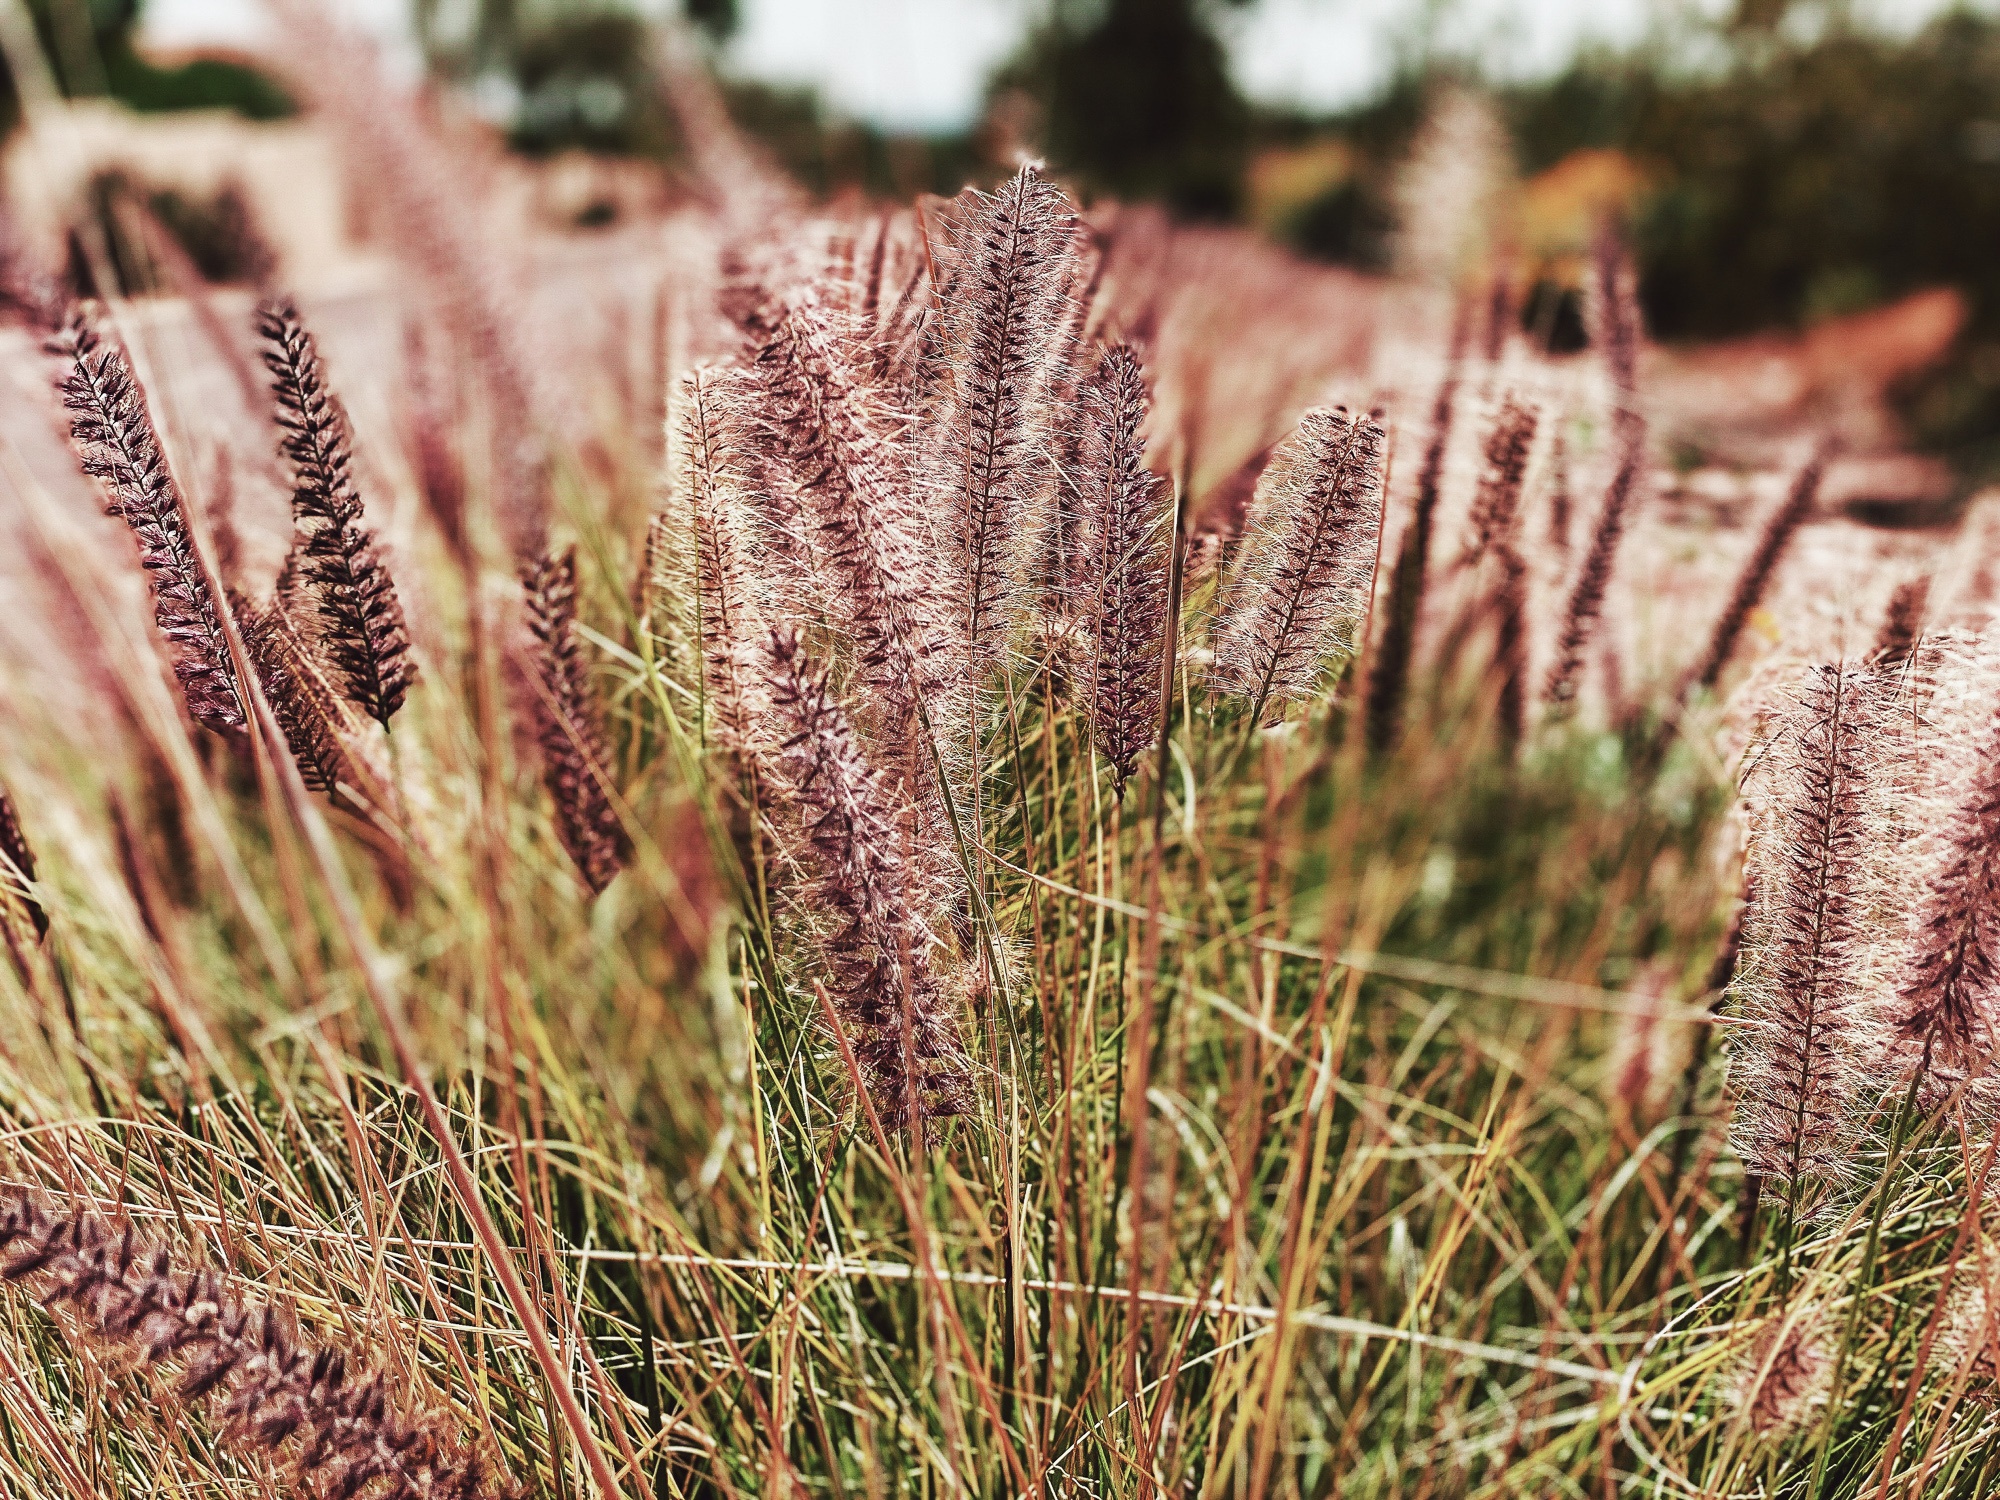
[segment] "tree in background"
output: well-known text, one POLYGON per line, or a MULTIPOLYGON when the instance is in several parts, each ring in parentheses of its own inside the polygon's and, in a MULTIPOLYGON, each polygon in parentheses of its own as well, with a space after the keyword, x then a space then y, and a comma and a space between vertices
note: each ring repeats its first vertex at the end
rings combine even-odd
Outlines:
POLYGON ((1238 210, 1251 138, 1252 113, 1236 86, 1214 25, 1221 10, 1246 0, 1055 0, 1049 17, 995 81, 995 90, 1017 91, 1035 102, 1040 119, 1036 134, 1052 165, 1090 191, 1161 201, 1190 216, 1229 217, 1238 210))
MULTIPOLYGON (((1953 285, 1966 295, 1972 316, 1955 357, 1901 393, 1914 437, 1976 473, 2000 472, 2000 220, 2000 22, 1965 10, 1946 14, 1906 37, 1863 26, 1839 4, 1746 0, 1727 21, 1686 20, 1631 52, 1587 51, 1551 80, 1491 86, 1531 194, 1561 171, 1575 176, 1587 153, 1617 153, 1635 183, 1627 208, 1649 331, 1667 341, 1729 338, 1867 309, 1930 286, 1953 285)), ((1293 203, 1272 229, 1306 254, 1376 269, 1387 264, 1398 171, 1439 88, 1478 77, 1476 65, 1426 52, 1374 102, 1331 118, 1261 116, 1256 127, 1260 153, 1300 152, 1309 141, 1338 143, 1346 156, 1317 199, 1293 203)), ((1532 332, 1565 345, 1578 333, 1573 295, 1546 281, 1523 310, 1532 332)))
POLYGON ((1585 148, 1614 147, 1629 156, 1646 181, 1632 220, 1649 326, 1669 340, 1727 337, 1774 326, 1799 327, 1944 283, 1968 297, 1972 317, 1958 357, 1904 394, 1916 436, 1983 469, 2000 463, 2000 200, 2000 23, 1966 12, 1947 14, 1905 40, 1834 19, 1805 41, 1784 24, 1795 4, 1755 0, 1715 34, 1729 48, 1727 68, 1691 69, 1655 53, 1583 59, 1549 85, 1511 90, 1505 99, 1524 169, 1542 170, 1585 148))
MULTIPOLYGON (((140 0, 26 0, 26 7, 57 87, 69 98, 109 97, 137 111, 152 112, 224 107, 252 119, 276 119, 293 113, 292 100, 275 81, 241 63, 221 58, 198 58, 177 66, 159 67, 139 55, 132 38, 141 10, 140 0)), ((11 130, 20 118, 20 102, 10 73, 0 63, 0 134, 11 130)))

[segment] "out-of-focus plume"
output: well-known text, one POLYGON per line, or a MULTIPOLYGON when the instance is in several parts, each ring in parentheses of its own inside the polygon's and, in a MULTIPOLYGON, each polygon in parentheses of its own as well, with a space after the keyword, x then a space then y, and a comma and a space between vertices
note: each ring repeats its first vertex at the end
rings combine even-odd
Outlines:
POLYGON ((1396 186, 1397 221, 1396 259, 1399 269, 1411 277, 1447 287, 1463 288, 1487 269, 1504 231, 1501 222, 1513 169, 1506 128, 1485 96, 1454 85, 1437 93, 1396 186))
POLYGON ((290 629, 279 606, 260 609, 240 595, 230 599, 245 648, 259 684, 284 735, 307 789, 331 793, 339 783, 343 759, 340 743, 325 709, 311 690, 310 678, 301 674, 305 649, 290 629))
POLYGON ((317 614, 316 645, 339 676, 345 696, 386 728, 416 679, 400 600, 372 532, 362 524, 362 502, 352 480, 350 442, 345 413, 325 381, 315 341, 289 300, 268 302, 258 309, 258 328, 265 342, 264 359, 272 374, 278 421, 286 434, 281 448, 294 467, 295 584, 317 614))
POLYGON ((1585 302, 1585 319, 1589 340, 1603 361, 1617 408, 1628 411, 1635 407, 1638 356, 1643 337, 1643 325, 1634 266, 1615 224, 1608 218, 1601 222, 1594 242, 1585 302))
POLYGON ((604 746, 587 672, 576 641, 575 553, 573 549, 559 556, 549 552, 523 571, 527 623, 538 645, 533 659, 536 679, 535 709, 545 782, 555 807, 558 836, 593 894, 601 893, 625 863, 624 831, 610 796, 609 757, 604 746))
POLYGON ((468 524, 465 461, 456 436, 463 417, 451 379, 441 368, 439 354, 418 323, 406 325, 404 363, 410 398, 405 407, 404 436, 422 500, 462 570, 470 571, 474 563, 472 539, 468 524))
POLYGON ((1750 1171, 1788 1183, 1841 1177, 1851 1164, 1850 1110, 1874 1037, 1863 1007, 1871 845, 1875 833, 1873 743, 1880 730, 1865 671, 1841 664, 1813 667, 1797 700, 1779 712, 1755 775, 1765 783, 1770 812, 1752 838, 1743 955, 1734 988, 1740 1023, 1732 1039, 1732 1073, 1738 1092, 1734 1145, 1750 1171))
POLYGON ((1368 746, 1377 754, 1387 752, 1400 734, 1405 699, 1422 609, 1434 526, 1470 322, 1462 301, 1453 328, 1444 372, 1433 403, 1428 440, 1418 478, 1415 505, 1390 578, 1377 645, 1366 688, 1366 726, 1368 746))
POLYGON ((1745 563, 1722 615, 1718 619, 1708 646, 1683 689, 1682 699, 1695 687, 1713 690, 1734 653, 1744 626, 1765 595, 1771 579, 1793 537, 1813 513, 1832 446, 1822 442, 1797 475, 1783 505, 1770 517, 1755 549, 1745 563))
POLYGON ((733 235, 740 237, 753 234, 780 219, 794 215, 805 207, 805 199, 791 179, 738 129, 730 117, 723 95, 700 55, 695 39, 680 25, 670 21, 655 29, 654 65, 702 186, 733 235))
POLYGON ((1729 1382, 1726 1399, 1757 1437, 1770 1443, 1781 1440, 1801 1425, 1815 1403, 1824 1399, 1832 1378, 1833 1352, 1824 1336, 1822 1316, 1816 1307, 1805 1305, 1772 1316, 1757 1334, 1729 1382))
POLYGON ((1616 466, 1592 532, 1591 543, 1578 569, 1564 612, 1544 698, 1555 709, 1573 701, 1587 651, 1593 637, 1643 467, 1647 424, 1637 405, 1637 358, 1643 331, 1631 263, 1613 228, 1607 222, 1598 237, 1588 300, 1592 337, 1606 365, 1613 393, 1612 444, 1616 466))
POLYGON ((204 469, 207 477, 207 491, 202 509, 216 576, 226 595, 242 586, 242 539, 236 516, 236 468, 231 448, 226 440, 218 436, 206 445, 204 469))
POLYGON ((1046 457, 1054 427, 1048 399, 1060 380, 1059 360, 1065 355, 1078 230, 1066 198, 1025 165, 995 195, 970 194, 951 230, 952 296, 945 301, 936 335, 945 369, 934 410, 928 413, 922 465, 958 575, 952 593, 968 659, 983 676, 997 666, 1017 614, 1040 500, 1053 484, 1046 457))
MULTIPOLYGON (((1994 715, 1978 755, 1971 790, 1947 830, 1945 862, 1931 880, 1918 912, 1914 939, 1897 984, 1894 1011, 1897 1034, 1910 1050, 1918 1051, 1931 1088, 1941 1091, 1965 1077, 1990 1072, 2000 1029, 2000 909, 2000 714, 1994 715)), ((1996 1080, 1988 1079, 1983 1093, 1991 1093, 1996 1080)))
POLYGON ((923 919, 922 886, 905 851, 912 809, 868 763, 824 674, 806 660, 795 631, 780 628, 769 641, 767 691, 782 743, 781 775, 798 814, 801 862, 807 866, 818 908, 830 914, 835 927, 818 946, 841 1025, 850 1034, 872 1107, 885 1129, 930 1137, 936 1123, 972 1108, 971 1070, 945 990, 932 965, 933 938, 923 919))
POLYGON ((1483 342, 1483 357, 1488 366, 1496 365, 1503 359, 1517 317, 1512 272, 1505 264, 1493 271, 1489 281, 1483 342))
POLYGON ((1095 743, 1113 768, 1115 794, 1121 798, 1143 752, 1155 742, 1159 729, 1166 620, 1171 509, 1167 484, 1145 467, 1142 429, 1148 408, 1145 379, 1137 353, 1127 344, 1108 347, 1080 392, 1080 420, 1085 429, 1077 478, 1082 500, 1084 577, 1077 580, 1077 590, 1093 598, 1091 723, 1095 743))
POLYGON ((18 321, 39 334, 47 334, 59 327, 65 315, 68 299, 60 277, 41 261, 22 236, 16 212, 12 206, 0 207, 0 317, 18 321))
POLYGON ((1504 546, 1519 546, 1515 534, 1524 479, 1539 419, 1536 410, 1512 395, 1504 399, 1486 434, 1483 446, 1484 463, 1469 515, 1465 562, 1473 561, 1504 546))
POLYGON ((1896 671, 1910 660, 1922 634, 1931 581, 1928 573, 1906 579, 1897 586, 1890 599, 1869 658, 1886 671, 1896 671))
POLYGON ((1945 1358, 1939 1362, 1938 1374, 1949 1381, 1962 1372, 1966 1381, 1965 1398, 1985 1408, 2000 1405, 2000 1359, 1996 1359, 1996 1346, 2000 1346, 2000 1317, 1988 1288, 1975 1280, 1973 1285, 1961 1285, 1952 1295, 1941 1323, 1938 1350, 1945 1358))
POLYGON ((715 408, 712 371, 696 371, 687 376, 681 449, 682 483, 692 511, 695 553, 694 566, 705 703, 722 745, 735 754, 746 750, 762 716, 762 679, 757 660, 769 633, 750 582, 734 492, 733 460, 721 430, 721 415, 715 408))
POLYGON ((1569 457, 1564 423, 1558 423, 1549 450, 1549 483, 1548 534, 1550 544, 1558 554, 1566 555, 1570 548, 1573 503, 1569 457))
POLYGON ((1308 698, 1319 688, 1322 668, 1330 657, 1353 650, 1355 630, 1367 611, 1381 520, 1381 466, 1386 435, 1376 422, 1338 407, 1310 410, 1265 474, 1242 556, 1226 588, 1220 609, 1214 679, 1218 690, 1251 700, 1253 716, 1308 698))
POLYGON ((187 504, 167 465, 140 388, 122 350, 101 340, 87 308, 74 308, 47 347, 68 366, 58 385, 83 470, 103 483, 109 510, 133 530, 151 586, 157 623, 171 644, 174 670, 194 720, 217 731, 243 728, 247 719, 216 596, 195 545, 187 504))
POLYGON ((496 251, 497 239, 480 220, 462 165, 443 147, 415 97, 393 84, 371 45, 307 0, 271 0, 278 19, 276 60, 287 77, 334 128, 356 182, 364 182, 393 232, 393 246, 422 289, 482 404, 497 520, 515 556, 532 561, 542 548, 546 509, 547 425, 562 405, 561 391, 531 352, 514 283, 518 270, 496 251))
POLYGON ((1220 548, 1227 549, 1238 540, 1246 523, 1259 481, 1277 449, 1277 442, 1272 442, 1256 450, 1204 497, 1201 509, 1191 526, 1193 535, 1213 537, 1220 548))
POLYGON ((300 1494, 395 1500, 510 1500, 519 1490, 479 1447, 464 1442, 446 1413, 424 1409, 394 1395, 388 1375, 341 1349, 303 1335, 290 1318, 254 1299, 232 1276, 198 1263, 129 1225, 121 1229, 86 1211, 60 1213, 20 1188, 0 1190, 0 1281, 20 1287, 55 1318, 67 1338, 79 1347, 170 1379, 179 1400, 209 1404, 217 1441, 248 1459, 274 1462, 300 1494))
POLYGON ((1508 745, 1518 744, 1524 732, 1527 665, 1528 564, 1520 546, 1520 504, 1528 462, 1539 420, 1535 410, 1511 398, 1505 402, 1486 438, 1484 464, 1471 515, 1472 547, 1492 558, 1500 574, 1493 596, 1496 613, 1495 661, 1500 679, 1499 712, 1502 733, 1508 745))
POLYGON ((0 788, 0 882, 4 882, 6 900, 24 914, 32 924, 38 939, 46 937, 49 925, 46 911, 30 892, 36 877, 36 864, 32 850, 20 825, 12 801, 4 788, 0 788))
POLYGON ((1628 993, 1640 1006, 1618 1014, 1603 1085, 1606 1103, 1633 1125, 1635 1132, 1643 1132, 1666 1107, 1686 1050, 1688 1027, 1659 1013, 1672 997, 1674 970, 1669 964, 1658 960, 1648 964, 1628 987, 1628 993))

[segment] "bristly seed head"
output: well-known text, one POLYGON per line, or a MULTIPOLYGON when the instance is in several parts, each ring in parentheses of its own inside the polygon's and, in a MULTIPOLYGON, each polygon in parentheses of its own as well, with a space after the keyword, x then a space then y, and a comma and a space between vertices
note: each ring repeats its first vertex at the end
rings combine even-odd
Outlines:
MULTIPOLYGON (((2000 714, 1995 715, 1986 733, 1973 786, 1949 827, 1946 860, 1931 880, 1919 911, 1917 934, 1896 990, 1894 1009, 1898 1035, 1919 1054, 1931 1090, 1939 1093, 1974 1073, 1992 1074, 1995 1043, 2000 1039, 2000 714)), ((1987 1077, 1987 1093, 2000 1080, 1987 1077)))
POLYGON ((0 1283, 22 1287, 77 1342, 170 1377, 180 1400, 207 1403, 221 1445, 277 1463, 300 1493, 350 1500, 365 1493, 373 1500, 513 1500, 521 1492, 485 1452, 461 1440, 447 1414, 418 1408, 392 1395, 386 1374, 336 1347, 316 1343, 279 1311, 253 1300, 233 1278, 205 1266, 188 1264, 176 1251, 128 1226, 121 1229, 86 1211, 58 1214, 25 1189, 0 1189, 0 1283))
POLYGON ((977 670, 997 663, 1018 610, 1020 587, 1032 547, 1026 531, 1053 479, 1046 457, 1054 422, 1047 403, 1068 348, 1067 331, 1079 240, 1077 223, 1061 191, 1024 166, 995 195, 970 194, 969 210, 949 245, 952 295, 944 302, 938 339, 947 370, 925 429, 936 435, 921 460, 942 514, 957 576, 954 598, 967 651, 977 670))
POLYGON ((1251 700, 1254 715, 1310 698, 1317 691, 1326 661, 1355 647, 1354 634, 1368 607, 1381 520, 1384 432, 1376 422, 1338 407, 1310 410, 1265 473, 1241 564, 1224 591, 1218 627, 1214 684, 1218 691, 1251 700))
POLYGON ((400 600, 371 531, 362 525, 362 503, 353 483, 349 434, 345 413, 325 382, 316 344, 290 300, 266 303, 258 309, 258 329, 265 342, 264 360, 272 375, 278 422, 286 434, 280 447, 295 469, 293 504, 299 586, 312 600, 322 626, 317 644, 339 676, 349 699, 385 726, 404 701, 415 676, 400 600))
POLYGON ((1841 1177, 1851 1162, 1849 1113, 1873 1038, 1861 1001, 1862 923, 1867 906, 1869 840, 1875 829, 1871 740, 1879 732, 1862 668, 1826 664, 1813 669, 1799 702, 1783 714, 1766 756, 1776 809, 1753 843, 1743 959, 1734 987, 1742 1023, 1732 1040, 1732 1067, 1739 1100, 1733 1143, 1749 1169, 1787 1184, 1841 1177))
POLYGON ((560 556, 547 552, 522 572, 528 626, 535 639, 535 713, 546 785, 555 806, 558 835, 593 895, 601 893, 623 866, 626 846, 623 825, 610 798, 609 756, 604 747, 585 665, 576 641, 575 553, 573 549, 560 556))
POLYGON ((83 471, 104 482, 109 513, 125 521, 136 537, 153 592, 156 621, 172 646, 174 670, 193 719, 217 731, 241 730, 247 722, 243 698, 228 647, 219 604, 196 550, 186 504, 166 462, 139 386, 122 349, 102 342, 89 311, 78 305, 46 346, 69 366, 58 385, 83 471))
POLYGON ((1091 729, 1099 751, 1112 765, 1115 795, 1121 798, 1142 754, 1154 744, 1159 733, 1172 517, 1168 485, 1145 467, 1143 428, 1147 407, 1146 381, 1137 353, 1122 342, 1107 348, 1079 393, 1078 423, 1084 428, 1075 483, 1080 493, 1080 575, 1070 586, 1090 611, 1091 729))
POLYGON ((945 990, 933 968, 934 937, 924 918, 922 888, 905 849, 914 808, 868 764, 825 675, 807 662, 796 632, 783 627, 772 634, 766 651, 769 700, 781 743, 780 774, 797 815, 801 862, 808 871, 817 905, 831 915, 834 927, 819 944, 835 1009, 852 1041, 871 1105, 885 1129, 931 1137, 937 1122, 972 1109, 971 1070, 945 990))

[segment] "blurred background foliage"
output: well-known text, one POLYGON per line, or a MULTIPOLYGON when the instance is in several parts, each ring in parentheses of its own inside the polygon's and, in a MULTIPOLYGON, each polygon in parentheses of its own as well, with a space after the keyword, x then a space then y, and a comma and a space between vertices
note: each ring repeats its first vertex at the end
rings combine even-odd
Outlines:
MULTIPOLYGON (((1901 399, 1914 438, 1977 473, 2000 471, 2000 67, 2000 20, 1967 12, 1946 15, 1911 35, 1889 36, 1854 22, 1842 0, 1745 0, 1720 21, 1683 11, 1635 50, 1584 52, 1558 76, 1526 84, 1482 82, 1472 64, 1415 40, 1398 74, 1375 100, 1334 116, 1258 108, 1236 88, 1219 35, 1231 12, 1258 0, 1039 0, 1038 23, 990 82, 985 118, 964 134, 904 138, 832 116, 809 91, 726 81, 735 116, 809 187, 906 195, 996 176, 1018 149, 1041 152, 1085 193, 1162 201, 1186 216, 1251 222, 1306 256, 1384 270, 1393 246, 1396 177, 1440 84, 1484 86, 1509 128, 1522 182, 1511 250, 1527 330, 1561 348, 1580 337, 1573 297, 1580 225, 1606 211, 1623 219, 1637 249, 1651 333, 1671 343, 1802 328, 1940 284, 1960 289, 1971 314, 1954 359, 1916 381, 1901 399)), ((679 144, 655 80, 647 22, 618 0, 413 0, 415 28, 435 76, 463 88, 524 153, 592 151, 675 162, 679 144)), ((142 110, 221 105, 259 119, 289 111, 284 92, 247 66, 220 58, 163 67, 141 58, 130 40, 139 0, 30 0, 29 10, 70 94, 108 94, 142 110)), ((684 0, 687 17, 717 46, 739 25, 736 0, 684 0)))
MULTIPOLYGON (((55 84, 71 97, 113 97, 135 110, 146 112, 225 107, 253 119, 277 119, 293 113, 293 102, 281 86, 261 72, 232 59, 200 57, 172 66, 159 66, 141 56, 132 40, 141 0, 24 0, 24 6, 55 74, 55 84)), ((19 122, 20 108, 12 80, 8 75, 0 112, 9 131, 19 122)))

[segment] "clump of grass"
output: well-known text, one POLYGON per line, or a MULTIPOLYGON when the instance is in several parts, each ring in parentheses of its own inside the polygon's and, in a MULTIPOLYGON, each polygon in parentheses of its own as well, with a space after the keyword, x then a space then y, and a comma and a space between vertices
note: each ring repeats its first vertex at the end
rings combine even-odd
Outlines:
POLYGON ((1621 567, 1625 536, 1700 557, 1710 538, 1638 507, 1646 438, 1630 270, 1609 242, 1594 264, 1596 357, 1563 365, 1519 347, 1463 390, 1469 314, 1427 374, 1365 331, 1401 301, 1143 209, 1075 208, 1050 174, 889 213, 807 203, 744 148, 683 57, 670 66, 703 180, 622 278, 593 257, 555 331, 473 259, 486 179, 419 108, 358 73, 334 107, 361 158, 449 188, 391 226, 419 345, 454 352, 450 393, 428 357, 382 372, 331 304, 315 326, 357 402, 348 432, 295 314, 267 312, 309 543, 266 593, 248 483, 227 596, 201 565, 204 518, 172 484, 183 367, 160 359, 149 410, 121 354, 80 324, 65 337, 84 457, 136 529, 189 716, 228 733, 191 736, 125 604, 136 570, 68 539, 59 498, 21 485, 35 599, 108 669, 52 676, 7 636, 0 772, 24 797, 0 823, 8 917, 50 919, 1 972, 0 1490, 29 1495, 298 1485, 308 1492, 624 1494, 1486 1495, 1983 1493, 1993 1482, 1987 1277, 1992 683, 1979 641, 1929 627, 1913 594, 1860 663, 1785 588, 1841 517, 1760 550, 1751 582, 1786 639, 1738 629, 1705 695, 1679 693, 1716 639, 1714 597, 1621 567), (355 475, 400 530, 395 592, 327 592, 326 569, 366 554, 355 475), (229 1409, 274 1378, 300 1423, 263 1441, 229 1409), (1582 687, 1632 622, 1608 715, 1582 687), (368 1349, 335 1383, 307 1378, 330 1349, 368 1349), (1417 454, 1415 483, 1390 485, 1394 432, 1417 454))
POLYGON ((331 1497, 377 1496, 384 1500, 504 1500, 520 1492, 478 1447, 463 1443, 448 1420, 397 1400, 386 1377, 336 1346, 307 1341, 292 1322, 213 1268, 189 1264, 165 1244, 128 1227, 117 1229, 88 1211, 57 1212, 29 1195, 13 1190, 0 1197, 0 1279, 28 1289, 43 1307, 57 1313, 78 1343, 133 1362, 149 1373, 169 1375, 179 1400, 210 1404, 223 1446, 276 1461, 301 1490, 331 1497))

